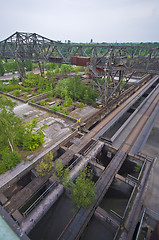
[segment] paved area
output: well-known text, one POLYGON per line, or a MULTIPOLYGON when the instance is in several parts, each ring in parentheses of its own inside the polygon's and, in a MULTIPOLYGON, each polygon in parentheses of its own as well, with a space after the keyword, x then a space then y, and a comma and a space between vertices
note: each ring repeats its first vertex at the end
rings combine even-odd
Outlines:
POLYGON ((38 119, 37 129, 43 126, 44 125, 46 125, 46 127, 44 131, 45 136, 44 141, 45 139, 45 144, 44 142, 43 147, 47 147, 61 139, 66 135, 70 133, 70 127, 74 124, 70 120, 58 117, 57 115, 49 113, 40 109, 36 108, 32 106, 27 103, 22 103, 19 101, 14 100, 17 104, 17 105, 14 109, 14 113, 19 116, 21 117, 24 122, 28 122, 33 119, 36 118, 38 119))
MULTIPOLYGON (((158 117, 153 128, 149 137, 147 141, 144 146, 143 150, 142 151, 143 153, 156 158, 156 162, 155 160, 151 173, 150 178, 150 183, 149 185, 147 194, 145 199, 145 203, 146 207, 151 209, 153 213, 159 214, 159 117, 158 117)), ((159 215, 157 216, 159 217, 159 215)), ((159 220, 159 218, 157 219, 159 220)))
POLYGON ((98 109, 91 106, 86 106, 82 108, 78 108, 71 112, 70 116, 74 117, 75 118, 81 118, 83 120, 85 119, 92 114, 98 111, 98 109))
POLYGON ((11 100, 14 101, 17 103, 17 106, 15 106, 14 111, 15 114, 22 118, 23 121, 26 122, 34 118, 36 118, 45 114, 45 112, 36 108, 33 107, 27 103, 22 103, 19 101, 11 100))

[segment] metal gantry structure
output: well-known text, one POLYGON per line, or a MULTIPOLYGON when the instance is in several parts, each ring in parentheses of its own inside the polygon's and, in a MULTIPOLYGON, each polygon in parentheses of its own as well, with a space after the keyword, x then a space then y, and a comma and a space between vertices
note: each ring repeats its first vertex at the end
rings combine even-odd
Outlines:
MULTIPOLYGON (((0 57, 5 58, 12 58, 21 60, 21 64, 24 60, 28 60, 38 61, 41 67, 43 62, 52 62, 64 64, 70 64, 83 66, 87 66, 90 74, 93 80, 94 80, 100 91, 101 95, 105 96, 105 101, 107 101, 106 97, 108 94, 108 87, 111 79, 112 80, 113 88, 111 95, 115 94, 120 91, 120 87, 124 76, 127 78, 131 77, 134 72, 145 73, 159 74, 159 48, 156 48, 147 46, 116 44, 117 45, 95 44, 84 44, 62 43, 58 41, 51 40, 45 37, 39 35, 35 33, 16 32, 16 33, 12 35, 6 39, 0 42, 0 57), (104 89, 103 84, 98 80, 102 78, 104 79, 104 89), (118 76, 118 81, 115 80, 115 76, 118 76)), ((22 63, 18 68, 23 79, 25 72, 22 63)))

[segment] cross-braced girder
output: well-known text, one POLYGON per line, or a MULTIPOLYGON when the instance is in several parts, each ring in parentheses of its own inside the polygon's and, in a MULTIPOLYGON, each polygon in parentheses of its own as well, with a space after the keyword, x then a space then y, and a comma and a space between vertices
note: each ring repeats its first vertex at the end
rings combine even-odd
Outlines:
POLYGON ((71 64, 71 57, 76 56, 87 57, 91 59, 87 61, 97 67, 102 68, 106 67, 115 70, 122 70, 124 69, 128 71, 131 70, 143 72, 148 72, 159 73, 159 49, 145 46, 117 45, 91 44, 68 44, 55 41, 49 39, 39 35, 35 33, 29 33, 17 32, 6 39, 0 42, 0 57, 9 58, 17 58, 21 60, 25 60, 27 59, 39 61, 56 62, 71 64))
POLYGON ((120 89, 120 85, 122 81, 119 76, 119 83, 115 83, 114 76, 116 72, 120 76, 127 76, 134 72, 159 74, 159 48, 149 47, 151 46, 127 45, 123 45, 89 44, 84 44, 62 43, 58 41, 51 40, 35 33, 29 33, 17 32, 6 39, 0 42, 0 57, 5 58, 9 58, 20 59, 22 62, 29 59, 43 63, 44 62, 53 62, 58 63, 79 65, 83 66, 87 66, 89 71, 93 78, 93 79, 100 89, 101 95, 105 94, 101 85, 98 79, 104 76, 106 80, 106 75, 112 79, 114 86, 113 92, 117 90, 118 92, 120 89))

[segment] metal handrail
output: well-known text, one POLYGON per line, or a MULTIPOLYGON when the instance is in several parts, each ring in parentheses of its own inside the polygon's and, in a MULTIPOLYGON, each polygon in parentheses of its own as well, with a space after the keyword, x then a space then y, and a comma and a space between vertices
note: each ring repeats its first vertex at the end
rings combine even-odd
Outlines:
POLYGON ((115 240, 117 236, 120 229, 120 226, 119 226, 114 236, 113 240, 115 240))
POLYGON ((136 239, 137 240, 138 240, 138 239, 141 229, 143 221, 145 215, 146 209, 144 209, 140 222, 140 223, 137 234, 136 239))
POLYGON ((81 160, 82 156, 81 156, 76 159, 75 160, 68 168, 70 170, 81 160))
POLYGON ((98 143, 96 141, 94 142, 83 152, 83 156, 85 156, 90 150, 91 152, 91 149, 98 143))
POLYGON ((24 217, 27 217, 29 213, 33 210, 44 197, 57 185, 57 182, 55 182, 49 186, 40 196, 41 197, 39 197, 35 200, 33 204, 31 204, 31 205, 23 214, 24 217))
POLYGON ((140 172, 137 178, 129 174, 127 175, 128 179, 129 177, 133 179, 138 182, 142 173, 146 163, 146 159, 145 159, 143 164, 142 165, 140 172))
POLYGON ((129 199, 124 212, 122 216, 111 209, 110 211, 121 219, 123 220, 126 214, 128 208, 133 196, 136 189, 136 185, 135 185, 129 199))

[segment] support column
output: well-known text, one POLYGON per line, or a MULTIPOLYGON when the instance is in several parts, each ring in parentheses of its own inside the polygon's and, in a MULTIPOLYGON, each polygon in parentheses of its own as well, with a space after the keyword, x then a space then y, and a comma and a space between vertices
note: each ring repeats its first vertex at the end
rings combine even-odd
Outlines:
POLYGON ((44 77, 44 62, 40 62, 39 60, 38 64, 39 62, 39 66, 41 77, 45 78, 44 77))
POLYGON ((26 75, 24 67, 24 60, 18 60, 17 58, 15 59, 17 64, 19 74, 20 74, 19 78, 21 82, 22 81, 23 82, 25 78, 26 75))
POLYGON ((109 89, 107 88, 109 88, 110 76, 110 71, 108 71, 108 75, 106 76, 105 77, 105 89, 104 100, 105 106, 106 106, 108 102, 108 99, 109 95, 108 97, 109 93, 109 89))
POLYGON ((118 82, 119 86, 118 84, 118 90, 117 90, 119 93, 120 95, 121 90, 121 86, 123 78, 123 71, 121 69, 119 72, 119 84, 118 82))

